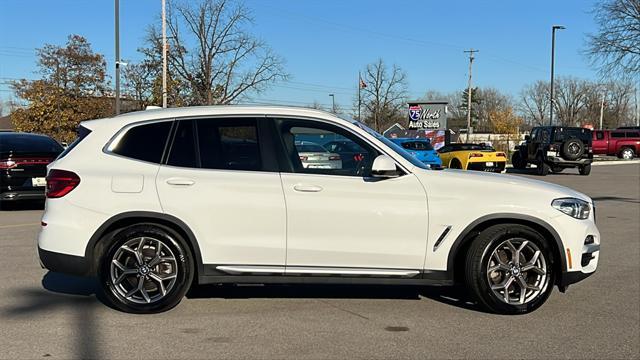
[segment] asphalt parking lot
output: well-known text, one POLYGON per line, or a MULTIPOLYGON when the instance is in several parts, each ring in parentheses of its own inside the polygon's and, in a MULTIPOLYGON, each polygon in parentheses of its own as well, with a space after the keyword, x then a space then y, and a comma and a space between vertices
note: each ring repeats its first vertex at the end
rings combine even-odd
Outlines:
POLYGON ((482 312, 455 289, 388 287, 270 286, 204 287, 196 290, 176 308, 163 314, 138 316, 118 312, 103 305, 95 294, 96 283, 93 279, 72 277, 48 272, 40 268, 35 251, 35 240, 42 210, 28 206, 0 212, 0 253, 2 268, 0 272, 0 358, 289 358, 296 359, 355 358, 636 358, 640 356, 640 165, 594 166, 590 177, 578 176, 576 171, 546 176, 544 180, 572 187, 591 196, 597 203, 597 219, 603 240, 599 269, 595 275, 571 287, 565 295, 556 289, 547 303, 535 313, 522 316, 500 316, 482 312))

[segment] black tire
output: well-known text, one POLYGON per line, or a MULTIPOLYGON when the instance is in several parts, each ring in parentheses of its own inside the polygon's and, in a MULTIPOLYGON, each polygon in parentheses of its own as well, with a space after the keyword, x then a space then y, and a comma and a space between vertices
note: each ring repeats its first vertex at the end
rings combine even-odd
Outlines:
POLYGON ((553 166, 552 168, 551 166, 551 171, 554 173, 561 173, 564 169, 563 167, 557 166, 553 166))
POLYGON ((585 176, 589 175, 591 171, 591 164, 587 164, 589 165, 580 166, 579 169, 579 174, 585 176))
MULTIPOLYGON (((516 224, 493 225, 482 232, 473 241, 466 256, 465 269, 465 281, 472 295, 482 307, 491 312, 502 314, 523 314, 536 310, 548 299, 555 283, 555 274, 553 260, 553 251, 543 236, 527 226, 516 224), (537 277, 529 279, 530 273, 522 271, 523 267, 518 266, 518 274, 522 274, 523 281, 534 282, 540 281, 539 291, 531 290, 530 295, 526 295, 529 290, 525 290, 525 296, 530 297, 521 304, 507 303, 502 296, 498 296, 490 286, 497 285, 493 281, 494 270, 490 276, 488 269, 490 261, 494 261, 493 252, 504 244, 507 240, 512 241, 516 247, 518 243, 516 239, 525 240, 540 250, 540 256, 544 260, 546 269, 543 275, 533 275, 537 277)), ((519 281, 506 288, 506 292, 510 293, 511 288, 514 292, 514 300, 520 300, 515 288, 520 286, 519 281)), ((506 271, 503 276, 514 276, 506 271)))
POLYGON ((561 147, 561 154, 564 159, 572 161, 577 160, 584 154, 585 149, 585 145, 581 140, 573 138, 565 141, 561 147))
POLYGON ((542 160, 540 160, 537 165, 537 169, 536 170, 538 175, 542 176, 546 176, 549 172, 551 167, 542 160))
POLYGON ((113 308, 126 312, 139 314, 164 312, 176 306, 182 299, 189 289, 194 277, 194 260, 189 248, 184 239, 174 231, 164 226, 153 224, 139 224, 131 226, 116 234, 105 248, 106 250, 100 258, 98 275, 105 299, 113 308), (112 261, 115 256, 126 256, 123 254, 134 254, 135 251, 125 252, 120 248, 128 242, 137 241, 143 237, 148 240, 142 247, 141 252, 144 265, 151 263, 156 254, 163 259, 176 259, 172 261, 164 261, 154 266, 148 266, 145 272, 140 271, 142 267, 135 263, 124 264, 133 271, 137 266, 138 273, 118 276, 123 279, 114 286, 113 271, 121 271, 112 269, 112 261), (146 296, 139 291, 128 297, 123 294, 125 290, 135 289, 142 273, 146 274, 143 286, 146 296), (169 275, 175 274, 175 278, 160 281, 163 285, 152 279, 150 273, 162 276, 170 271, 169 275), (153 247, 154 241, 160 241, 163 245, 153 247), (162 249, 159 254, 155 252, 158 248, 162 249), (166 291, 166 295, 162 295, 161 289, 166 291), (146 301, 150 296, 152 301, 146 301))
POLYGON ((527 164, 525 160, 524 160, 520 151, 516 151, 512 156, 512 164, 514 168, 519 170, 523 170, 525 169, 527 164))
POLYGON ((450 163, 449 168, 454 169, 462 169, 462 165, 459 160, 454 158, 450 163))

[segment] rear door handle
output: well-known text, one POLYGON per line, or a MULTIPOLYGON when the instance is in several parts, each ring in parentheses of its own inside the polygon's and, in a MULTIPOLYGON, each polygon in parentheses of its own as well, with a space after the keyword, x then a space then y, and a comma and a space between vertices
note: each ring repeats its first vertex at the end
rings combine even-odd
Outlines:
POLYGON ((170 178, 166 180, 167 184, 171 185, 186 186, 190 186, 195 184, 195 181, 191 179, 185 178, 170 178))
POLYGON ((315 185, 307 185, 301 184, 297 184, 295 185, 294 186, 294 190, 300 192, 319 192, 323 190, 323 188, 319 186, 315 185))

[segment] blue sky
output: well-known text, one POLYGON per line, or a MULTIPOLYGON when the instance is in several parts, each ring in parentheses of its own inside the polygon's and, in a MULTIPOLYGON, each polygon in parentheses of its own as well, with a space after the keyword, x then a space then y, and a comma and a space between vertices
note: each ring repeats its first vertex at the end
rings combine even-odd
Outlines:
MULTIPOLYGON (((331 101, 328 93, 335 93, 336 103, 350 107, 356 92, 358 70, 381 57, 389 64, 396 64, 407 72, 409 83, 409 97, 418 98, 429 89, 445 92, 456 91, 466 87, 468 60, 463 50, 470 48, 479 49, 474 66, 474 83, 479 86, 492 86, 516 97, 523 86, 536 80, 549 78, 551 24, 562 24, 568 28, 556 34, 556 76, 573 76, 594 79, 598 76, 581 53, 587 33, 596 31, 591 10, 596 2, 589 0, 486 1, 374 0, 246 0, 245 4, 252 11, 254 18, 253 33, 265 41, 286 60, 286 67, 291 76, 291 83, 279 84, 253 98, 260 101, 297 104, 310 104, 315 101, 328 105, 331 101)), ((68 35, 74 33, 87 37, 96 51, 105 55, 112 73, 114 57, 113 34, 113 0, 0 0, 0 99, 7 100, 11 95, 5 81, 17 78, 37 78, 35 49, 46 43, 64 44, 68 35)), ((137 60, 141 57, 135 50, 142 45, 147 25, 159 20, 161 0, 120 0, 121 16, 121 59, 137 60)))

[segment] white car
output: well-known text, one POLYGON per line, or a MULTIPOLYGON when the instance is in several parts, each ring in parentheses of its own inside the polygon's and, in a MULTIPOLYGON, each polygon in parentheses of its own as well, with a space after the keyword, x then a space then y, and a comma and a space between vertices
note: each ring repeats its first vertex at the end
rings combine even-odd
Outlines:
POLYGON ((342 161, 339 154, 333 153, 330 152, 320 145, 309 141, 297 141, 294 143, 303 167, 310 169, 342 169, 342 161))
POLYGON ((532 311, 545 302, 555 285, 562 289, 596 272, 601 238, 596 225, 592 198, 562 186, 506 175, 430 169, 396 145, 360 123, 308 108, 217 106, 142 111, 105 119, 82 122, 78 139, 48 168, 47 201, 37 245, 41 262, 48 270, 83 275, 97 275, 108 300, 115 308, 134 313, 151 313, 167 310, 178 304, 193 283, 296 283, 442 285, 464 282, 481 305, 493 312, 511 314, 532 311), (294 143, 313 131, 351 142, 366 154, 358 166, 340 169, 309 169, 302 166, 294 143))

